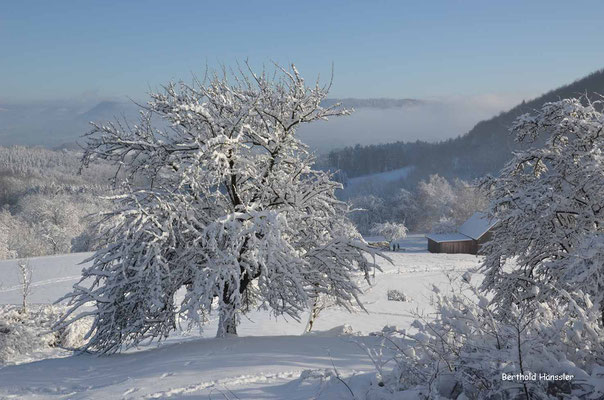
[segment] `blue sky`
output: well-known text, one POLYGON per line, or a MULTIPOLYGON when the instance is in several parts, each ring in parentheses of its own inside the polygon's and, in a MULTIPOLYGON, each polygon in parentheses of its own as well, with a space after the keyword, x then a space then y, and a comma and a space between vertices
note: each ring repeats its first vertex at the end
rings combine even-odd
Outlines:
POLYGON ((604 67, 604 37, 601 32, 601 19, 604 14, 604 2, 598 1, 314 1, 58 1, 14 1, 4 3, 0 15, 0 101, 23 101, 77 98, 142 97, 146 91, 170 80, 190 79, 192 73, 202 74, 206 65, 230 64, 247 58, 255 65, 276 61, 283 64, 295 62, 305 76, 329 75, 332 61, 336 67, 332 97, 409 97, 418 98, 493 95, 536 95, 604 67))

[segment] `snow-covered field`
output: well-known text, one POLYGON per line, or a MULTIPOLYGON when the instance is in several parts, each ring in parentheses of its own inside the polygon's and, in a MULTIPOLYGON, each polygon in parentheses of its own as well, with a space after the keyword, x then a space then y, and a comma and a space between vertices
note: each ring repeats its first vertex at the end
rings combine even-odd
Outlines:
MULTIPOLYGON (((387 253, 393 260, 393 265, 381 260, 382 272, 378 272, 372 285, 365 284, 362 300, 368 312, 350 313, 340 308, 331 308, 322 312, 315 324, 314 333, 302 335, 307 320, 296 321, 272 317, 266 312, 252 312, 242 319, 238 338, 214 339, 217 321, 213 320, 202 332, 179 332, 159 347, 155 344, 112 356, 74 355, 65 351, 53 354, 52 358, 0 368, 0 398, 31 399, 55 398, 60 399, 178 398, 209 399, 351 399, 351 390, 361 399, 374 370, 373 365, 359 343, 370 345, 378 339, 368 334, 380 330, 386 325, 409 326, 413 318, 411 313, 416 310, 429 312, 432 284, 444 290, 450 285, 447 274, 454 278, 477 266, 480 258, 470 255, 429 254, 425 249, 426 243, 422 236, 411 236, 400 244, 405 252, 387 253), (387 300, 387 292, 392 289, 398 289, 411 300, 405 302, 387 300), (337 372, 347 385, 332 377, 337 372), (344 334, 351 329, 353 334, 344 334)), ((62 296, 79 277, 80 262, 90 254, 75 254, 63 256, 35 258, 30 261, 34 268, 31 303, 49 303, 62 296)), ((15 261, 1 261, 0 266, 0 304, 11 304, 20 302, 19 283, 15 261)))

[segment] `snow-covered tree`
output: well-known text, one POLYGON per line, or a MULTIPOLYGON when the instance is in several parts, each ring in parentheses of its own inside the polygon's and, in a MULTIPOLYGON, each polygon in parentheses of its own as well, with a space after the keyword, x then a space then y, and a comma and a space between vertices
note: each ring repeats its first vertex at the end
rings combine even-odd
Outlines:
POLYGON ((406 237, 408 230, 404 224, 398 223, 388 222, 383 223, 378 223, 373 226, 371 230, 371 234, 382 236, 391 243, 396 240, 402 239, 406 237))
POLYGON ((19 203, 20 209, 19 216, 27 222, 32 228, 36 232, 37 240, 41 241, 48 249, 47 254, 57 254, 70 252, 71 246, 71 240, 83 229, 80 223, 80 213, 75 203, 69 196, 63 195, 54 195, 37 194, 23 197, 19 203))
POLYGON ((452 206, 452 214, 450 218, 458 224, 460 224, 464 222, 476 212, 486 210, 488 207, 488 202, 485 194, 478 184, 474 184, 460 179, 456 179, 453 183, 453 188, 455 196, 452 206))
POLYGON ((17 266, 19 271, 19 276, 21 285, 22 305, 22 312, 27 312, 28 308, 28 299, 31 294, 32 290, 32 276, 33 270, 31 265, 29 259, 22 259, 17 262, 17 266))
MULTIPOLYGON (((558 297, 560 292, 587 294, 599 309, 604 310, 604 119, 601 103, 582 99, 566 99, 545 105, 533 115, 524 115, 517 120, 512 131, 519 141, 534 147, 518 152, 502 171, 500 177, 486 181, 492 201, 491 214, 499 220, 490 243, 484 247, 486 278, 482 287, 495 292, 495 300, 505 312, 511 304, 526 300, 546 301, 558 297)), ((587 308, 591 308, 591 304, 583 304, 587 308)))
POLYGON ((420 181, 417 187, 416 201, 419 206, 417 221, 418 229, 425 232, 430 231, 434 232, 446 228, 443 222, 450 221, 450 225, 458 225, 462 223, 474 213, 478 211, 482 211, 488 206, 485 197, 480 188, 465 181, 457 179, 451 183, 445 178, 436 174, 430 176, 429 181, 420 181))
POLYGON ((11 224, 12 217, 7 210, 0 210, 0 260, 13 258, 15 256, 15 252, 11 249, 9 244, 9 240, 11 233, 11 224))
POLYGON ((414 193, 405 189, 399 189, 393 196, 394 221, 401 222, 410 229, 415 228, 416 227, 421 216, 420 208, 417 197, 414 193))
POLYGON ((420 206, 420 210, 419 223, 417 227, 419 231, 427 232, 431 231, 433 226, 439 222, 442 217, 451 218, 453 213, 453 205, 455 202, 455 193, 453 188, 446 178, 435 174, 430 176, 429 181, 419 181, 416 192, 417 202, 420 206))
POLYGON ((486 257, 482 267, 486 275, 479 290, 470 284, 471 274, 464 274, 460 288, 447 295, 435 290, 436 319, 421 317, 412 325, 417 331, 387 329, 382 333, 388 352, 379 347, 368 350, 376 364, 381 385, 368 398, 385 398, 382 392, 423 399, 442 398, 520 398, 524 399, 577 398, 603 398, 604 329, 602 317, 604 290, 604 156, 604 117, 601 103, 580 99, 570 99, 546 104, 533 116, 525 115, 517 120, 512 130, 519 140, 535 147, 516 153, 499 177, 484 181, 491 200, 490 214, 498 219, 492 239, 482 249, 486 257), (529 374, 572 375, 572 380, 524 379, 502 379, 502 374, 529 374))
POLYGON ((451 206, 455 198, 455 194, 453 188, 447 179, 436 174, 430 176, 428 181, 421 181, 418 185, 417 191, 420 198, 427 204, 423 205, 433 211, 432 213, 438 217, 450 213, 451 206))
POLYGON ((350 217, 359 231, 364 234, 370 233, 372 226, 376 223, 382 222, 388 218, 387 207, 383 199, 374 195, 363 195, 350 200, 350 204, 352 205, 352 212, 350 217))
POLYGON ((456 221, 449 217, 442 216, 439 221, 432 226, 431 232, 436 234, 445 233, 455 232, 459 225, 456 221))
POLYGON ((211 312, 219 313, 218 335, 235 334, 239 313, 253 306, 270 309, 276 315, 287 315, 297 319, 317 295, 330 296, 340 306, 351 307, 358 302, 359 286, 354 282, 359 273, 368 278, 370 269, 378 267, 365 255, 373 253, 347 218, 348 206, 335 198, 334 191, 342 185, 331 180, 328 174, 313 169, 314 158, 295 134, 297 126, 350 113, 336 106, 321 107, 329 88, 318 83, 308 87, 294 66, 257 74, 250 69, 233 73, 214 74, 205 82, 170 84, 160 93, 153 93, 137 125, 117 122, 94 125, 83 160, 85 166, 97 159, 118 163, 130 178, 124 185, 126 194, 112 198, 118 210, 106 216, 104 236, 112 241, 92 256, 92 265, 84 270, 82 280, 67 297, 72 305, 62 323, 68 323, 87 315, 94 315, 94 321, 86 349, 113 352, 146 339, 164 339, 175 327, 178 315, 185 317, 193 324, 203 324, 211 312), (96 310, 76 313, 80 307, 92 300, 96 310), (175 293, 183 287, 186 292, 181 304, 176 304, 175 293), (150 184, 139 188, 132 183, 137 178, 150 184), (155 126, 156 116, 163 121, 155 126))

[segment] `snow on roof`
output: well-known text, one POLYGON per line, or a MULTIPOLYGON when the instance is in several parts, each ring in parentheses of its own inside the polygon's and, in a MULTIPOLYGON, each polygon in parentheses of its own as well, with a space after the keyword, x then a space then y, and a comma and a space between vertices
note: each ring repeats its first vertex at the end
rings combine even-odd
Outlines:
POLYGON ((490 220, 486 214, 480 212, 476 212, 463 224, 459 227, 457 231, 462 234, 473 239, 477 240, 481 237, 497 223, 497 220, 490 220))
POLYGON ((469 241, 472 239, 471 238, 467 236, 457 232, 452 232, 454 233, 434 234, 430 234, 426 235, 427 238, 440 243, 444 242, 465 241, 469 241))
POLYGON ((459 241, 478 240, 497 223, 497 220, 490 220, 485 213, 476 212, 463 224, 458 228, 456 232, 440 234, 432 234, 426 235, 426 237, 436 242, 448 242, 459 241))

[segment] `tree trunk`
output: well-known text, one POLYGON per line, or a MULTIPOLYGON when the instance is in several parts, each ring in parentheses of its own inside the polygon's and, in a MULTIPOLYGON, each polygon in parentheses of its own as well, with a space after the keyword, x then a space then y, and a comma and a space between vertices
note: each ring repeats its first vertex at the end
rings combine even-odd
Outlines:
POLYGON ((315 320, 316 320, 323 307, 320 303, 320 300, 317 293, 317 296, 313 301, 310 312, 309 317, 307 324, 305 328, 305 332, 311 332, 313 328, 315 320))
MULTIPOLYGON (((223 299, 224 305, 223 309, 220 309, 219 325, 216 337, 237 336, 237 314, 240 310, 236 309, 232 303, 231 305, 231 298, 232 292, 228 284, 226 284, 223 290, 223 299)), ((239 283, 239 292, 241 296, 244 293, 252 279, 256 278, 260 275, 259 272, 254 276, 250 277, 247 272, 242 267, 242 271, 241 279, 239 283)), ((248 238, 246 238, 241 251, 242 253, 246 247, 248 238)))
POLYGON ((237 328, 236 315, 233 309, 232 311, 228 311, 220 312, 219 323, 218 329, 216 337, 218 338, 222 338, 230 336, 237 336, 237 328))
POLYGON ((219 313, 219 323, 216 337, 221 338, 229 336, 237 336, 237 312, 231 298, 232 292, 227 283, 223 290, 223 299, 224 305, 220 308, 219 313))

